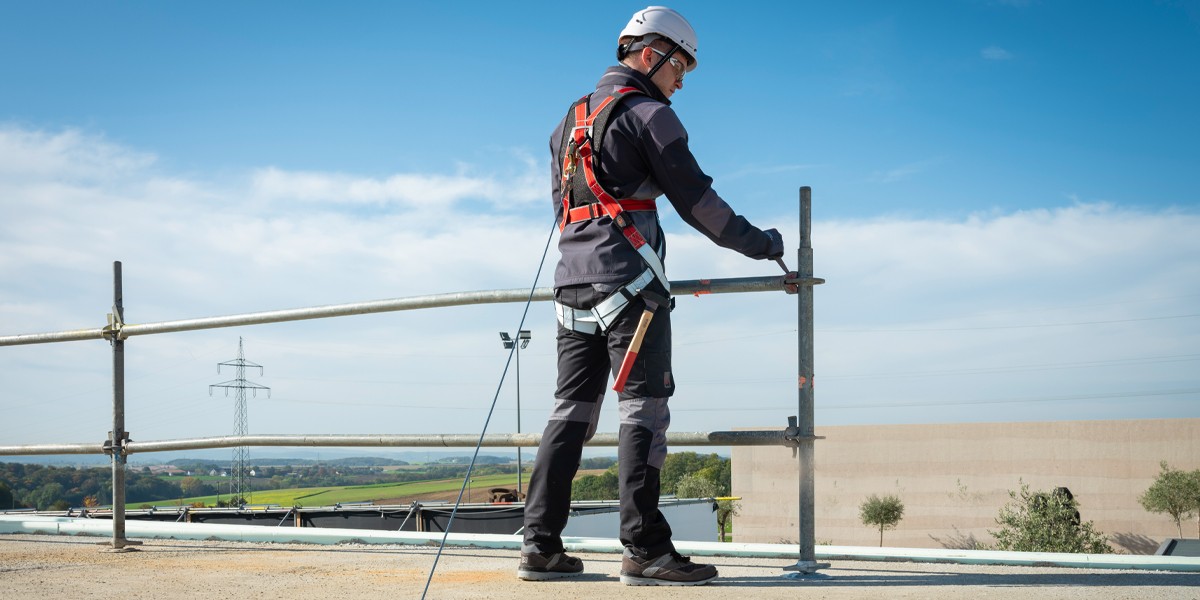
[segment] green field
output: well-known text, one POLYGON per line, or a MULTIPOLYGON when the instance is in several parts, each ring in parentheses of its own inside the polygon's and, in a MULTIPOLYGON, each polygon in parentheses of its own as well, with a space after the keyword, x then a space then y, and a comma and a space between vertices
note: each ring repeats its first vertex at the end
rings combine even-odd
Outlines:
MULTIPOLYGON (((325 506, 340 503, 362 502, 456 492, 462 487, 462 478, 353 486, 298 488, 255 491, 250 499, 253 504, 271 504, 283 506, 325 506)), ((470 502, 490 501, 489 489, 499 487, 513 488, 515 483, 515 474, 498 474, 472 478, 470 502)), ((183 504, 203 503, 213 507, 219 499, 214 495, 181 499, 183 504)), ((463 491, 463 502, 468 501, 467 492, 463 491)), ((229 494, 222 494, 221 499, 228 499, 229 494)), ((178 504, 180 500, 173 500, 169 504, 178 504)), ((527 481, 528 473, 523 481, 527 481)))

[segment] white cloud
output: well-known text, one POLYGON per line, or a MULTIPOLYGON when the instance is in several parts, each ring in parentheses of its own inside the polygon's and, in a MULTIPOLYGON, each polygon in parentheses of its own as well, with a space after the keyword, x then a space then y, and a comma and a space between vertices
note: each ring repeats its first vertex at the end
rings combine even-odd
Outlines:
POLYGON ((1013 58, 1013 54, 1004 48, 997 46, 990 46, 982 49, 981 51, 981 55, 984 59, 1000 61, 1005 60, 1009 60, 1013 58))
POLYGON ((465 200, 485 200, 495 203, 506 201, 526 202, 534 196, 517 181, 508 181, 488 176, 478 176, 465 173, 454 175, 426 174, 397 174, 382 178, 367 178, 335 173, 296 172, 267 168, 253 173, 253 194, 270 200, 295 201, 316 203, 394 205, 416 208, 446 208, 465 200))
POLYGON ((446 210, 463 201, 483 201, 499 208, 527 205, 545 199, 544 179, 535 161, 526 154, 516 154, 509 172, 503 173, 481 173, 479 169, 468 165, 459 165, 455 174, 400 173, 377 178, 341 173, 291 171, 270 167, 256 170, 251 177, 251 193, 254 197, 271 202, 302 202, 307 204, 346 205, 367 205, 436 211, 446 210))
POLYGON ((75 130, 67 130, 56 133, 23 129, 9 125, 0 127, 0 176, 8 181, 44 178, 53 180, 64 179, 107 179, 146 169, 157 160, 153 154, 135 151, 106 140, 101 136, 91 135, 75 130))

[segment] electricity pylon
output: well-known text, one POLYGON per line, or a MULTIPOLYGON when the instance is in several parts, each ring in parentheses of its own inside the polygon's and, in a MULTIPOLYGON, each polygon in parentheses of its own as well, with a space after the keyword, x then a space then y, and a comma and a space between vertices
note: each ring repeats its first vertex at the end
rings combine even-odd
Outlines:
MULTIPOLYGON (((258 390, 266 390, 269 398, 271 388, 245 380, 245 370, 247 366, 260 369, 260 377, 263 372, 263 366, 244 359, 243 340, 239 336, 238 356, 235 360, 218 363, 218 374, 222 366, 233 366, 236 370, 236 378, 230 381, 209 385, 209 392, 211 397, 213 388, 224 388, 227 397, 231 388, 235 390, 235 419, 234 436, 246 436, 248 423, 245 390, 250 389, 255 398, 258 390)), ((234 450, 231 468, 231 501, 236 501, 239 505, 248 503, 248 496, 252 493, 247 480, 247 462, 248 452, 246 446, 236 446, 234 450)))

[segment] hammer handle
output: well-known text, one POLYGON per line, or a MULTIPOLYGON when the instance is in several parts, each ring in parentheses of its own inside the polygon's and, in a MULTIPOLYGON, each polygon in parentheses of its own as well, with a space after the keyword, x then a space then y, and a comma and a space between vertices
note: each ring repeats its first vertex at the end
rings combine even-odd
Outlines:
POLYGON ((625 387, 626 381, 632 369, 646 333, 654 314, 654 310, 644 310, 627 351, 623 360, 616 379, 614 383, 613 390, 619 393, 623 391, 625 387))

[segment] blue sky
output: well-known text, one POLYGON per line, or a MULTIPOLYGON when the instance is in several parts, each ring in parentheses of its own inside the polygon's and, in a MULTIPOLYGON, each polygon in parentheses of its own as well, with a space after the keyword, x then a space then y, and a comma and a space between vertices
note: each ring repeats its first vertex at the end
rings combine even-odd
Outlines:
MULTIPOLYGON (((816 272, 830 282, 817 289, 817 419, 820 424, 1200 417, 1200 198, 1193 183, 1200 168, 1200 2, 963 1, 936 2, 675 3, 699 31, 699 64, 673 102, 718 192, 756 225, 779 228, 795 247, 798 186, 813 186, 816 272)), ((110 301, 111 260, 124 260, 129 321, 144 322, 445 292, 529 286, 550 226, 546 139, 557 120, 613 60, 614 37, 640 3, 611 2, 581 18, 561 3, 8 3, 0 4, 0 318, 0 335, 101 326, 110 301)), ((207 395, 207 385, 228 379, 214 365, 234 357, 239 334, 274 394, 251 402, 251 432, 478 432, 505 360, 494 331, 515 329, 521 307, 505 305, 141 338, 129 341, 130 429, 142 439, 223 434, 232 427, 231 401, 207 395)), ((794 404, 795 316, 791 297, 771 295, 683 298, 676 313, 677 431, 781 425, 794 404)), ((83 343, 0 349, 7 418, 0 422, 0 442, 93 441, 107 431, 107 345, 83 343), (46 419, 48 405, 79 416, 66 426, 46 419)), ((668 211, 673 279, 766 275, 775 269, 713 247, 668 211)), ((523 431, 539 430, 553 392, 553 316, 536 304, 529 323, 536 337, 522 362, 523 431)), ((512 431, 514 390, 508 384, 491 431, 512 431)))

